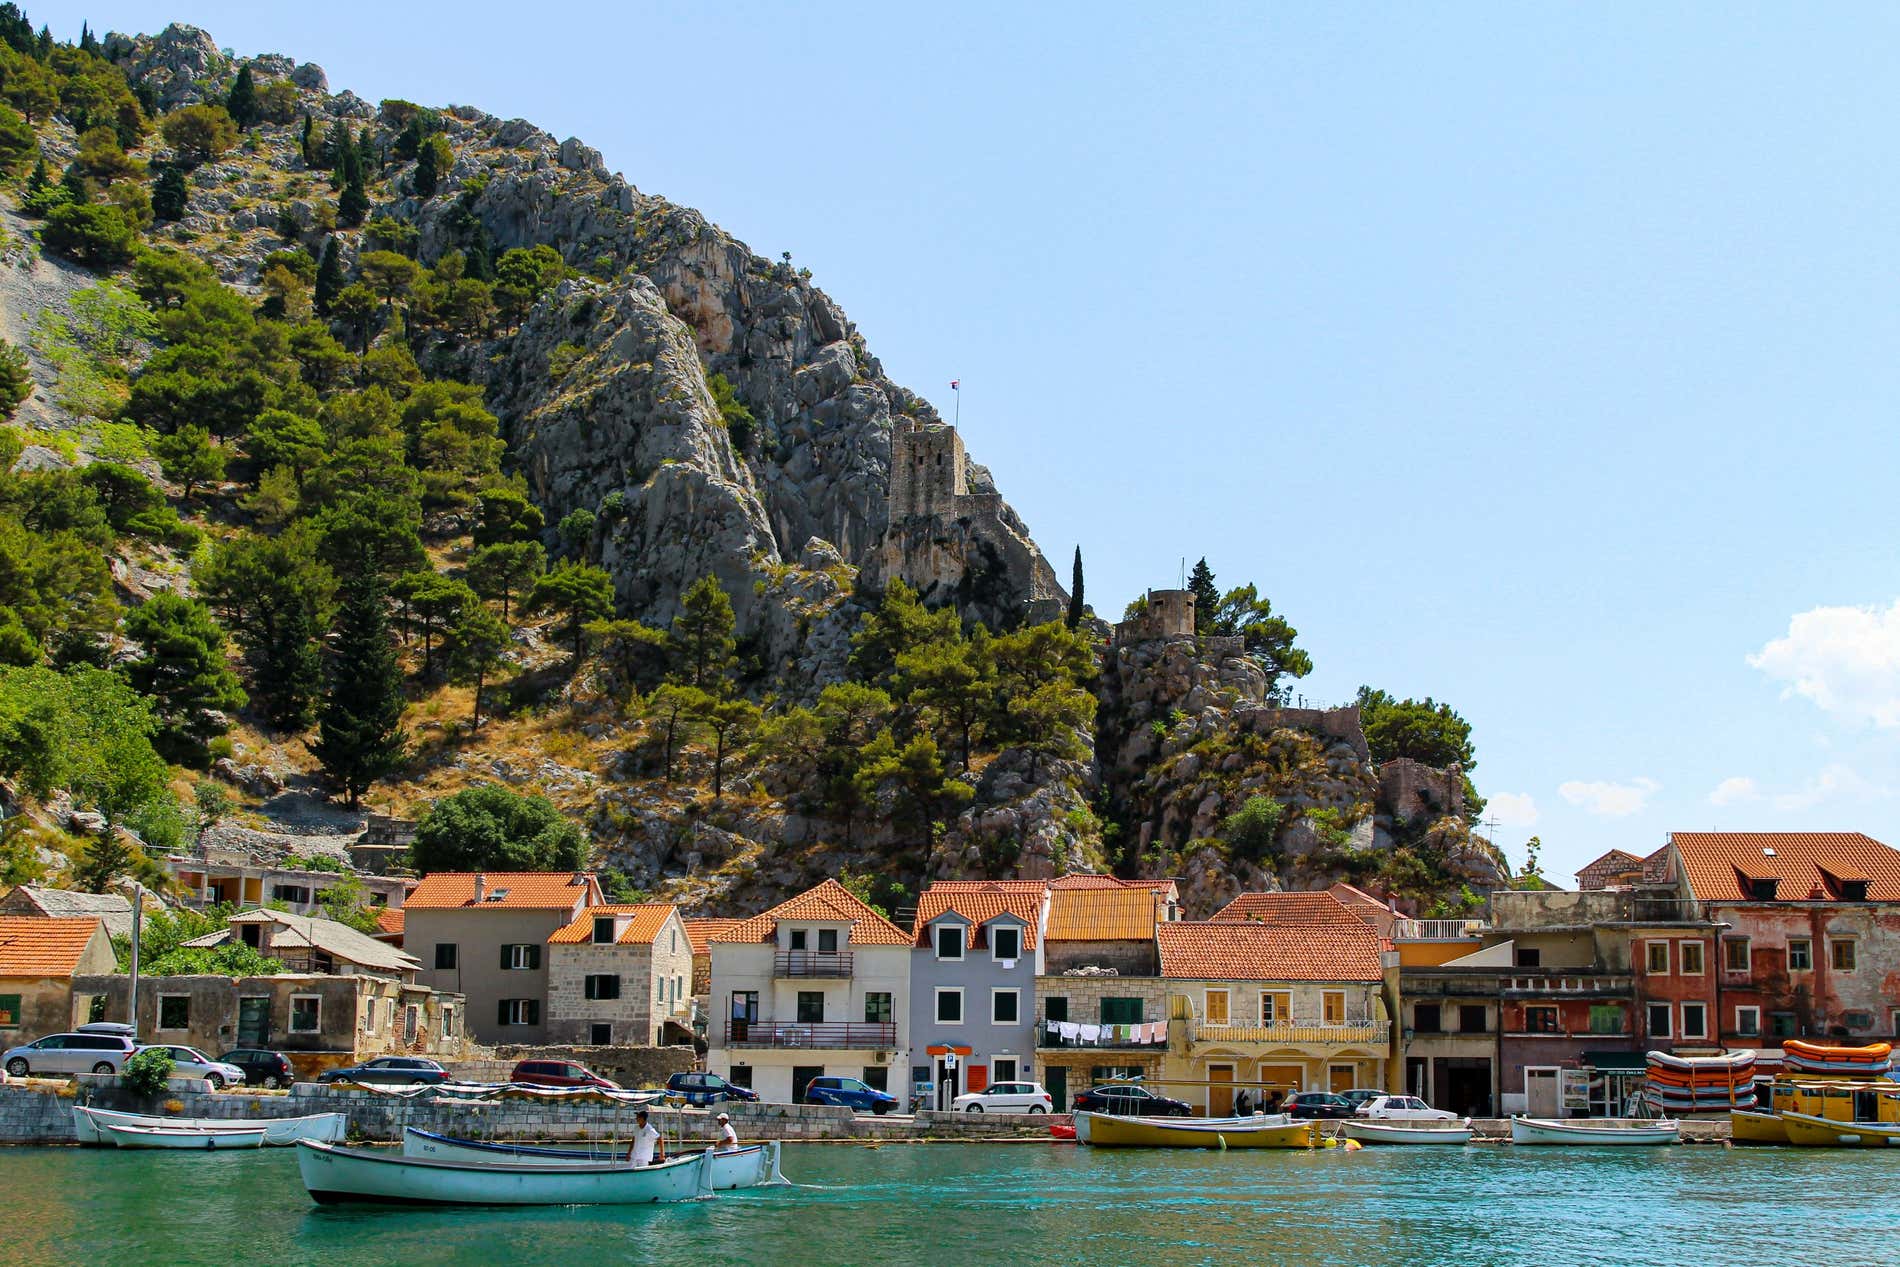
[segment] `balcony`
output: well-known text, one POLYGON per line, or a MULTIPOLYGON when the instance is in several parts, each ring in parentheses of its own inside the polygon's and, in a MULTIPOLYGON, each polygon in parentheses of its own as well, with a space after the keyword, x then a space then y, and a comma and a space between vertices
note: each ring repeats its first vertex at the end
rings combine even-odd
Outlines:
POLYGON ((780 978, 850 978, 853 974, 853 952, 830 952, 799 950, 777 951, 774 958, 774 976, 780 978))
POLYGON ((1667 889, 1634 891, 1605 890, 1575 891, 1549 890, 1495 892, 1490 896, 1491 931, 1520 932, 1579 930, 1605 924, 1648 924, 1681 925, 1708 922, 1702 902, 1676 896, 1667 889))
POLYGON ((729 1048, 794 1048, 862 1050, 895 1049, 897 1036, 895 1023, 780 1022, 728 1019, 722 1033, 722 1045, 729 1048))
POLYGON ((1541 972, 1527 969, 1509 970, 1500 976, 1499 983, 1503 997, 1541 997, 1552 996, 1625 998, 1633 995, 1633 975, 1626 973, 1607 973, 1584 969, 1553 968, 1541 972))
POLYGON ((1482 921, 1477 919, 1407 919, 1398 920, 1394 930, 1394 939, 1400 941, 1433 941, 1456 942, 1477 940, 1484 926, 1482 921))
POLYGON ((1035 1038, 1037 1049, 1121 1049, 1154 1048, 1167 1044, 1167 1022, 1143 1022, 1120 1025, 1071 1025, 1071 1036, 1064 1037, 1058 1027, 1068 1023, 1044 1021, 1037 1023, 1035 1038), (1094 1038, 1085 1036, 1092 1031, 1094 1038))
POLYGON ((1205 1043, 1230 1042, 1303 1044, 1385 1044, 1389 1041, 1390 1023, 1385 1019, 1350 1018, 1338 1023, 1283 1021, 1262 1025, 1224 1025, 1195 1021, 1190 1024, 1189 1041, 1205 1043))

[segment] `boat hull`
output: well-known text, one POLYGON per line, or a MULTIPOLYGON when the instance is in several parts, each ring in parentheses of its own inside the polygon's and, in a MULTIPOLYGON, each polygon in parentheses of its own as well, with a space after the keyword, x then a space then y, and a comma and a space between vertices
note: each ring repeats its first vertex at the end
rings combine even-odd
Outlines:
POLYGON ((150 1127, 107 1124, 98 1127, 102 1137, 116 1147, 130 1149, 156 1149, 198 1151, 261 1148, 264 1142, 265 1132, 262 1128, 246 1128, 210 1129, 198 1127, 150 1127))
POLYGON ((198 1127, 210 1129, 245 1128, 262 1128, 265 1132, 264 1144, 268 1146, 291 1146, 301 1139, 338 1143, 346 1138, 348 1119, 343 1113, 326 1113, 274 1119, 175 1118, 126 1113, 76 1105, 73 1109, 75 1136, 80 1144, 110 1144, 99 1129, 105 1125, 156 1127, 198 1127))
MULTIPOLYGON (((592 1151, 466 1140, 406 1127, 401 1149, 404 1157, 457 1161, 473 1164, 492 1164, 497 1162, 557 1166, 610 1164, 625 1159, 625 1149, 592 1151)), ((778 1182, 778 1144, 764 1143, 711 1154, 711 1180, 714 1190, 733 1190, 778 1182)))
POLYGON ((1356 1119, 1341 1120, 1341 1135, 1364 1144, 1376 1144, 1418 1146, 1422 1145, 1461 1146, 1470 1142, 1474 1133, 1467 1120, 1462 1124, 1419 1123, 1408 1125, 1403 1123, 1356 1119))
POLYGON ((360 1203, 394 1205, 466 1206, 633 1205, 689 1200, 710 1192, 710 1166, 701 1156, 637 1168, 626 1164, 540 1165, 496 1162, 472 1163, 377 1154, 304 1140, 297 1145, 300 1174, 311 1198, 321 1204, 360 1203))
POLYGON ((1590 1146, 1658 1146, 1678 1143, 1681 1126, 1676 1121, 1632 1122, 1609 1119, 1595 1119, 1599 1125, 1582 1125, 1592 1119, 1561 1120, 1514 1117, 1511 1124, 1513 1143, 1517 1145, 1590 1146))
POLYGON ((1735 1109, 1730 1113, 1733 1142, 1739 1144, 1787 1145, 1790 1141, 1786 1128, 1776 1113, 1763 1111, 1735 1109))
POLYGON ((1312 1148, 1317 1140, 1314 1122, 1292 1121, 1282 1116, 1211 1119, 1124 1117, 1083 1112, 1075 1114, 1078 1141, 1099 1147, 1118 1147, 1227 1149, 1244 1148, 1312 1148))
POLYGON ((1840 1121, 1792 1111, 1784 1111, 1779 1115, 1789 1143, 1797 1147, 1858 1147, 1887 1148, 1900 1147, 1900 1123, 1885 1123, 1840 1121))

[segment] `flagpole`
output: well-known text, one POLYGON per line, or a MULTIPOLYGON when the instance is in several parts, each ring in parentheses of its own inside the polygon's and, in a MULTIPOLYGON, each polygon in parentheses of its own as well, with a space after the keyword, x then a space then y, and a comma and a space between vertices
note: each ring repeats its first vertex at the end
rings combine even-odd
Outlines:
POLYGON ((960 429, 960 379, 953 381, 953 393, 955 397, 955 406, 953 418, 953 429, 960 429))

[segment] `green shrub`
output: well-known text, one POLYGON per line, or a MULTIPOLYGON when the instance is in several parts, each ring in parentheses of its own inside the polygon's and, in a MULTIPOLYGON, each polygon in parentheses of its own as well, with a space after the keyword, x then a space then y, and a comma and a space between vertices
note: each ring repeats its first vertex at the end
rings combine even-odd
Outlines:
POLYGON ((145 1096, 154 1096, 165 1091, 174 1066, 173 1058, 167 1048, 151 1047, 138 1051, 125 1062, 121 1075, 122 1084, 130 1091, 145 1096))
POLYGON ((1276 847, 1277 834, 1285 815, 1285 807, 1279 802, 1263 795, 1255 795, 1248 798, 1239 810, 1227 817, 1222 823, 1221 834, 1230 847, 1245 857, 1255 860, 1277 856, 1276 847))
POLYGON ((48 213, 41 237, 46 248, 94 269, 108 269, 130 262, 137 247, 137 232, 120 207, 108 204, 69 205, 55 208, 48 213))
POLYGON ((550 354, 548 364, 548 373, 551 380, 557 382, 563 380, 585 353, 585 348, 580 344, 572 342, 564 342, 556 347, 550 354))

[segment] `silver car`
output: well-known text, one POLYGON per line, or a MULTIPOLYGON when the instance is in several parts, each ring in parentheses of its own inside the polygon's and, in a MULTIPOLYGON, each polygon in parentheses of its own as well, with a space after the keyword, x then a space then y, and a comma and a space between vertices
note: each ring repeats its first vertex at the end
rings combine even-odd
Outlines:
POLYGON ((34 1075, 69 1075, 81 1073, 118 1073, 137 1047, 128 1026, 100 1025, 83 1027, 77 1032, 56 1034, 8 1050, 0 1058, 0 1064, 11 1077, 24 1077, 34 1075))
POLYGON ((246 1079, 243 1069, 236 1065, 214 1059, 195 1047, 173 1044, 147 1044, 138 1050, 161 1050, 170 1054, 173 1060, 172 1076, 205 1079, 215 1091, 227 1085, 242 1085, 246 1079))

